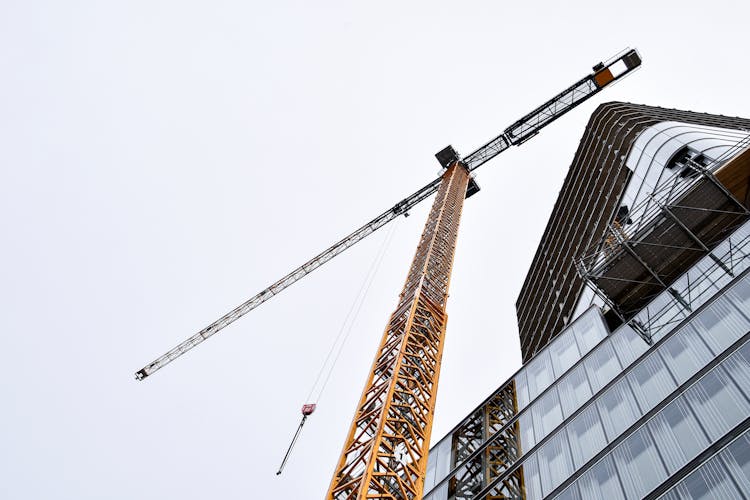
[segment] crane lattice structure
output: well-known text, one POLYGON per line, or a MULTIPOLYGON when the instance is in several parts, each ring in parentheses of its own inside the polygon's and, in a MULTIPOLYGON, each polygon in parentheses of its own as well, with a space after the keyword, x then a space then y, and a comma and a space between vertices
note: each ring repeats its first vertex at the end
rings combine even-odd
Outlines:
MULTIPOLYGON (((137 380, 143 380, 344 251, 437 192, 396 309, 387 325, 343 448, 327 497, 334 500, 377 499, 419 499, 422 494, 447 319, 446 304, 459 223, 464 199, 480 191, 471 172, 513 145, 520 145, 535 136, 542 128, 639 67, 642 60, 635 50, 627 50, 604 63, 597 64, 592 72, 508 127, 498 136, 462 159, 450 145, 435 155, 445 170, 442 175, 327 249, 135 373, 137 380)), ((492 471, 502 470, 502 463, 493 460, 492 471)), ((521 483, 508 487, 517 492, 523 492, 521 483)))

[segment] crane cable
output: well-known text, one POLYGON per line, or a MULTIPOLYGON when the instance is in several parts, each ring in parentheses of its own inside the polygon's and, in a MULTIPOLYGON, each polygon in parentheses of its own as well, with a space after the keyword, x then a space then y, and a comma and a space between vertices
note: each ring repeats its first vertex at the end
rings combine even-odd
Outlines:
POLYGON ((320 398, 329 381, 334 368, 352 331, 374 279, 378 272, 388 248, 393 238, 397 224, 393 224, 390 228, 364 279, 362 284, 340 328, 339 332, 330 349, 306 400, 316 404, 320 398), (316 390, 325 371, 328 364, 327 375, 317 391, 316 390), (329 364, 335 349, 336 353, 331 363, 329 364))
POLYGON ((393 238, 398 223, 391 225, 359 289, 319 371, 305 401, 313 401, 302 406, 302 419, 294 435, 278 470, 275 475, 280 475, 301 433, 307 417, 313 413, 321 396, 329 381, 346 343, 352 332, 373 281, 378 272, 393 238))

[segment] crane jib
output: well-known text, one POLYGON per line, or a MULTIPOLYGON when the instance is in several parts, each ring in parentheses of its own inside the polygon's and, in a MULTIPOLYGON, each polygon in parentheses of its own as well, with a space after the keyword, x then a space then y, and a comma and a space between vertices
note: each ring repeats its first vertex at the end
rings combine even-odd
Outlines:
MULTIPOLYGON (((641 65, 640 55, 633 49, 627 49, 606 62, 597 64, 592 73, 575 83, 517 121, 507 128, 502 133, 462 159, 449 147, 452 153, 471 172, 507 149, 512 145, 519 145, 537 135, 541 129, 594 95, 607 86, 626 76, 641 65)), ((193 348, 322 265, 401 215, 407 216, 409 210, 436 192, 440 184, 442 175, 391 208, 308 261, 272 285, 245 302, 135 373, 136 380, 142 380, 193 348)), ((471 177, 467 191, 467 197, 477 192, 479 187, 471 177)))

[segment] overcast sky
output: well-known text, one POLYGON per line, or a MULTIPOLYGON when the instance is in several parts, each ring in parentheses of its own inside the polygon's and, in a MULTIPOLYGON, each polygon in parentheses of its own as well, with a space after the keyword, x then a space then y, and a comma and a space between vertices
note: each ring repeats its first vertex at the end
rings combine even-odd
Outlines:
POLYGON ((433 435, 434 443, 521 365, 514 303, 587 120, 598 103, 620 100, 750 118, 747 94, 747 9, 741 1, 599 2, 294 2, 82 1, 52 2, 3 0, 0 4, 0 193, 2 333, 0 395, 0 497, 10 499, 186 499, 323 498, 379 340, 402 285, 430 204, 425 203, 400 223, 344 352, 283 476, 275 475, 315 376, 387 231, 381 231, 144 382, 135 382, 133 372, 433 178, 439 169, 433 154, 450 143, 464 155, 591 70, 591 66, 629 46, 638 48, 645 60, 641 70, 556 122, 531 142, 507 152, 479 170, 480 193, 466 202, 448 306, 449 322, 433 435))

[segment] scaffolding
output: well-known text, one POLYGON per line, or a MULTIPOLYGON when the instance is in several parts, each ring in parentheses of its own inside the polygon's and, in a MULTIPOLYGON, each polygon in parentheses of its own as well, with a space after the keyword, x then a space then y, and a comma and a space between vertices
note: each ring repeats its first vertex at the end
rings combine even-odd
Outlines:
MULTIPOLYGON (((746 199, 750 161, 750 136, 746 136, 715 161, 702 156, 678 155, 680 171, 656 187, 648 197, 622 217, 614 217, 602 237, 575 262, 578 273, 607 308, 610 321, 617 319, 616 323, 628 323, 650 345, 659 333, 672 322, 677 322, 695 308, 706 285, 705 279, 718 271, 730 278, 735 276, 738 255, 746 251, 743 242, 729 236, 750 219, 750 211, 740 199, 746 199), (703 260, 698 274, 688 272, 703 260), (665 318, 666 311, 678 312, 677 317, 665 318)), ((664 168, 675 168, 673 163, 664 168)))

